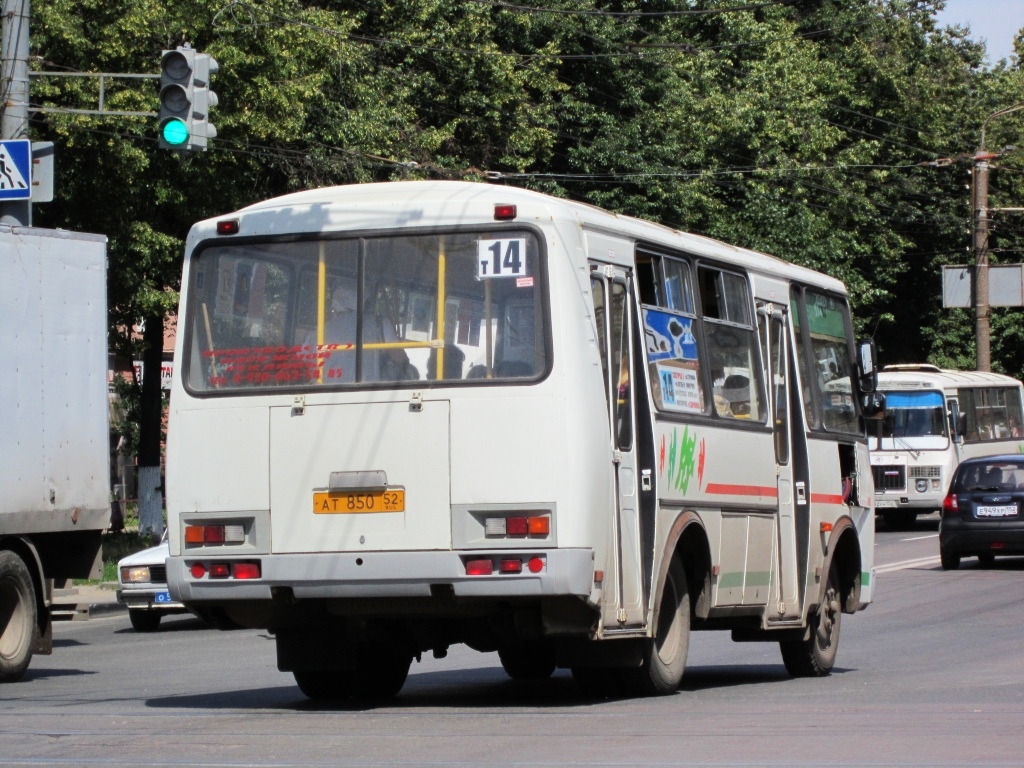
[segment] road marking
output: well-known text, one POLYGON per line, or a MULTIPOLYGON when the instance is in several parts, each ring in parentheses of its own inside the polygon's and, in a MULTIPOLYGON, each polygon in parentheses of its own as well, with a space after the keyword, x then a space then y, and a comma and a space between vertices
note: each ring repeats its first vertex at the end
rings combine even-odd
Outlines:
POLYGON ((938 555, 932 557, 920 558, 874 567, 874 574, 885 573, 914 568, 938 564, 942 561, 938 555))
POLYGON ((940 535, 937 533, 927 535, 902 539, 900 540, 904 542, 922 540, 936 538, 940 535))

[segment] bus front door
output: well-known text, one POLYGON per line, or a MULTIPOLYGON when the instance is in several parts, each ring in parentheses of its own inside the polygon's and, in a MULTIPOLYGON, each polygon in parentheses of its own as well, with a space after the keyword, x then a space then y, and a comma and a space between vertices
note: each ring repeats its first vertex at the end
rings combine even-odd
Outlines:
POLYGON ((615 524, 613 528, 613 547, 615 558, 614 601, 605 601, 603 621, 606 628, 642 628, 645 622, 645 605, 642 578, 640 508, 635 409, 636 388, 631 345, 633 316, 628 271, 607 265, 593 265, 592 290, 606 392, 610 427, 610 456, 614 465, 615 489, 615 524))
POLYGON ((792 373, 796 366, 789 340, 785 308, 766 303, 758 308, 762 318, 762 338, 765 343, 767 369, 773 426, 778 489, 777 550, 777 589, 775 593, 775 610, 770 617, 773 622, 799 619, 801 612, 801 573, 796 519, 807 517, 809 495, 805 473, 796 466, 806 467, 806 438, 801 423, 802 416, 792 389, 794 385, 792 373))

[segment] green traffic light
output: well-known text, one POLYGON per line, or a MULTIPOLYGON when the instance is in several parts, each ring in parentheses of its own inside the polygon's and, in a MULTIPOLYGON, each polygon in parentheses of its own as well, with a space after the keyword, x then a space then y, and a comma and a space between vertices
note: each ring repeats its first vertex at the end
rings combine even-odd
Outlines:
POLYGON ((173 119, 167 121, 162 127, 162 136, 164 141, 170 145, 176 146, 185 144, 188 138, 188 131, 187 127, 183 121, 177 119, 173 119))

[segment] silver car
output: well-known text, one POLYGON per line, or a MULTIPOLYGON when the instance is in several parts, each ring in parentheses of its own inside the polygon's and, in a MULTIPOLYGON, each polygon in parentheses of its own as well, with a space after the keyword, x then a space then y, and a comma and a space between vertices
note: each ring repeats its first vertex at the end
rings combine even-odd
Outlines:
POLYGON ((186 613, 187 609, 180 603, 171 599, 166 582, 166 559, 170 555, 166 533, 158 545, 127 556, 118 562, 118 578, 119 588, 116 594, 117 600, 127 606, 130 620, 134 629, 141 632, 157 631, 163 615, 186 613))

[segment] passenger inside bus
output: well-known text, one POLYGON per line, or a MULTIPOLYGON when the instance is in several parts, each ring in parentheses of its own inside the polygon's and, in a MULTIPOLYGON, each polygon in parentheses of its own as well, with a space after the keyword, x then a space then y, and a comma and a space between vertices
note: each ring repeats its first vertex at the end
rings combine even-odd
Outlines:
POLYGON ((722 389, 722 395, 728 402, 731 415, 743 418, 749 418, 751 413, 750 400, 750 385, 748 376, 733 374, 725 378, 722 389))
MULTIPOLYGON (((357 328, 357 293, 355 281, 343 281, 332 293, 330 313, 324 324, 324 347, 340 346, 344 348, 332 350, 323 361, 324 382, 341 383, 355 382, 356 357, 355 352, 357 328)), ((399 380, 417 377, 404 349, 363 349, 361 381, 399 380)), ((393 326, 377 314, 367 314, 363 319, 362 339, 363 345, 398 341, 393 326)), ((306 344, 316 345, 316 332, 312 331, 306 340, 306 344)))

